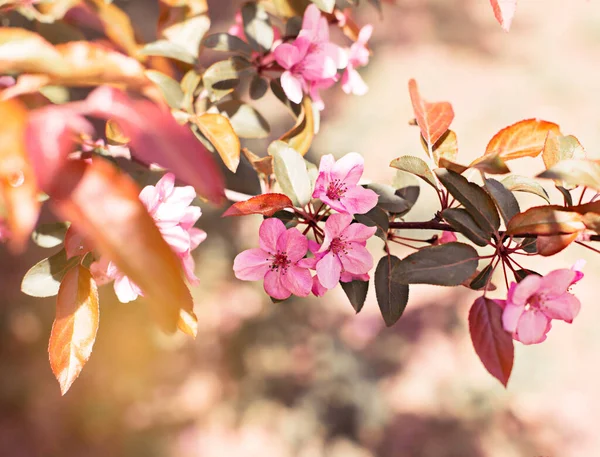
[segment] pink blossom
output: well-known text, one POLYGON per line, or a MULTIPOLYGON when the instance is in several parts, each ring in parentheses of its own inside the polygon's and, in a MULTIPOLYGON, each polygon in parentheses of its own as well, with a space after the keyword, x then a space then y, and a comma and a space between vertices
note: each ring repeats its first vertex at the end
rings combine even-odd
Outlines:
MULTIPOLYGON (((344 68, 347 64, 347 57, 342 49, 337 45, 329 41, 329 32, 327 20, 315 5, 311 4, 306 9, 303 20, 302 28, 297 38, 292 43, 283 43, 275 48, 273 55, 278 64, 285 69, 281 77, 282 87, 287 97, 294 103, 301 103, 303 93, 318 97, 318 89, 328 87, 335 83, 338 79, 337 70, 344 68)), ((322 110, 322 102, 318 103, 318 107, 322 110)))
MULTIPOLYGON (((194 272, 195 268, 195 263, 191 253, 200 243, 206 239, 206 232, 193 226, 201 215, 201 209, 196 206, 190 206, 197 194, 192 186, 175 187, 175 176, 171 173, 167 173, 158 182, 155 187, 150 185, 143 188, 140 194, 140 199, 154 220, 162 236, 179 258, 185 275, 190 284, 197 285, 199 281, 194 272)), ((114 279, 115 292, 121 302, 129 302, 143 294, 140 289, 118 270, 113 263, 102 258, 92 266, 92 272, 99 283, 106 283, 114 279)))
POLYGON ((242 280, 253 281, 264 279, 264 288, 267 294, 276 299, 282 300, 294 295, 305 297, 311 292, 312 280, 307 264, 307 259, 303 259, 308 249, 308 239, 295 228, 286 229, 282 221, 276 218, 271 218, 263 221, 259 230, 259 248, 249 249, 237 255, 234 261, 234 271, 237 278, 242 280))
POLYGON ((439 245, 457 241, 457 237, 455 233, 453 232, 447 231, 443 231, 441 236, 439 236, 435 242, 432 244, 437 245, 439 245))
MULTIPOLYGON (((306 264, 310 266, 311 269, 316 269, 316 264, 328 253, 327 251, 319 252, 321 247, 318 243, 312 240, 309 240, 309 249, 312 254, 313 252, 314 258, 306 259, 306 264)), ((365 281, 369 281, 370 277, 367 273, 363 274, 352 274, 346 271, 342 271, 340 277, 340 282, 347 283, 356 280, 365 281)), ((317 275, 316 274, 313 278, 312 292, 315 296, 320 297, 326 293, 328 289, 321 284, 317 275)))
POLYGON ((330 155, 326 155, 321 158, 318 176, 315 183, 315 187, 312 197, 317 198, 339 212, 350 214, 363 214, 375 207, 378 201, 378 196, 374 191, 364 188, 358 184, 364 170, 364 160, 359 153, 349 153, 337 161, 330 155))
POLYGON ((580 265, 576 264, 572 269, 559 269, 551 272, 545 276, 529 275, 518 284, 513 282, 510 286, 502 317, 504 329, 512 334, 514 339, 525 344, 536 344, 545 341, 546 335, 551 328, 551 320, 556 319, 571 323, 579 312, 581 304, 579 300, 567 290, 583 277, 583 273, 579 271, 580 265))
POLYGON ((369 51, 366 46, 368 41, 371 36, 373 29, 371 25, 366 25, 361 29, 357 41, 349 48, 348 63, 346 69, 342 77, 342 88, 346 94, 365 95, 369 89, 356 69, 367 65, 369 60, 369 51))
POLYGON ((325 238, 319 250, 319 254, 325 254, 316 261, 316 270, 319 282, 327 289, 332 289, 343 279, 345 283, 358 278, 364 279, 366 275, 373 266, 373 259, 366 247, 366 241, 376 232, 376 227, 368 227, 363 224, 357 223, 352 224, 352 216, 347 214, 333 214, 327 220, 325 226, 325 238))

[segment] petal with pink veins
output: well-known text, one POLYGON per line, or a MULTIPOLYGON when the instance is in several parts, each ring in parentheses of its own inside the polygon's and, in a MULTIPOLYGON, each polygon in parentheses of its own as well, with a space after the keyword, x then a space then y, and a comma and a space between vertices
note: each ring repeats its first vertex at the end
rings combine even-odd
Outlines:
POLYGON ((520 283, 513 287, 512 284, 509 291, 508 300, 509 304, 520 306, 525 306, 530 298, 531 297, 539 292, 543 285, 543 281, 542 277, 534 274, 531 274, 523 279, 520 283))
POLYGON ((560 296, 550 299, 546 299, 541 305, 542 310, 549 318, 562 320, 571 323, 578 314, 580 310, 581 304, 578 298, 569 293, 565 293, 560 296))
POLYGON ((280 271, 269 270, 265 276, 264 281, 264 288, 267 294, 272 297, 279 300, 285 300, 291 296, 291 291, 288 290, 282 282, 282 276, 280 271))
POLYGON ((352 274, 363 274, 368 273, 373 266, 373 258, 367 249, 359 243, 351 242, 347 244, 347 250, 338 254, 343 267, 347 271, 352 274))
POLYGON ((524 307, 520 306, 510 305, 506 305, 503 311, 502 318, 503 328, 508 332, 513 333, 515 332, 520 318, 524 311, 524 307))
POLYGON ((342 265, 338 257, 331 252, 329 252, 316 264, 316 271, 320 282, 325 288, 330 289, 334 288, 339 282, 342 269, 342 265))
POLYGON ((341 235, 349 241, 358 242, 365 241, 372 237, 375 233, 378 227, 369 227, 363 224, 359 223, 351 223, 347 228, 342 231, 341 235))
POLYGON ((345 211, 351 214, 364 214, 368 212, 376 206, 379 198, 377 194, 373 190, 364 188, 360 186, 351 186, 345 193, 342 198, 341 203, 343 204, 345 211))
POLYGON ((535 344, 545 341, 547 332, 550 330, 550 319, 542 312, 534 309, 530 309, 523 312, 518 322, 516 332, 514 336, 517 340, 526 345, 535 344))
POLYGON ((270 254, 259 248, 254 248, 242 252, 235 257, 233 269, 236 277, 241 280, 251 281, 255 281, 263 279, 269 270, 272 260, 270 254))
POLYGON ((277 244, 277 250, 286 253, 288 258, 292 263, 296 263, 306 255, 308 248, 308 240, 297 228, 291 228, 279 237, 277 244))
POLYGON ((324 240, 319 252, 323 252, 329 249, 331 243, 333 239, 338 238, 347 227, 351 224, 352 220, 352 216, 347 214, 334 214, 329 216, 325 224, 324 232, 325 236, 324 240))
POLYGON ((280 236, 286 232, 285 224, 280 219, 274 218, 270 218, 263 221, 259 229, 259 244, 260 248, 269 253, 274 254, 277 252, 277 242, 280 236))
POLYGON ((577 274, 574 270, 568 269, 559 269, 551 272, 542 278, 542 284, 541 289, 546 296, 551 297, 559 297, 565 294, 576 278, 577 274))
POLYGON ((312 279, 309 270, 305 268, 301 268, 295 265, 291 265, 284 274, 281 275, 281 282, 291 293, 297 296, 304 297, 308 296, 310 294, 312 286, 312 279))

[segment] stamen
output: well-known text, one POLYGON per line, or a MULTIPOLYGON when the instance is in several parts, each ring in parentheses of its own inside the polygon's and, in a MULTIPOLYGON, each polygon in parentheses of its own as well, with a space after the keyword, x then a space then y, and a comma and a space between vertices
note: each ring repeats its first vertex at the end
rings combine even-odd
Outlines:
POLYGON ((328 189, 326 194, 329 199, 334 200, 340 201, 341 197, 344 195, 347 190, 347 186, 337 178, 329 183, 328 189))

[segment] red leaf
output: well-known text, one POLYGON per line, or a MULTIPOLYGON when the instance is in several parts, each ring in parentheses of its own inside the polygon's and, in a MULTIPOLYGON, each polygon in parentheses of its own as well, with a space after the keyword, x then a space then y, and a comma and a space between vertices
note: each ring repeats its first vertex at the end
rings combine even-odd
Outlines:
POLYGON ((583 221, 583 216, 575 211, 583 211, 583 207, 573 207, 567 208, 554 205, 546 205, 548 206, 533 207, 522 213, 517 214, 511 219, 507 225, 507 234, 512 235, 523 235, 532 234, 549 236, 550 235, 563 235, 577 233, 585 229, 586 227, 583 221))
POLYGON ((490 0, 496 20, 498 21, 504 30, 508 32, 511 26, 512 21, 516 12, 517 0, 490 0))
POLYGON ((502 325, 502 309, 495 301, 484 297, 478 297, 469 311, 469 329, 474 348, 484 366, 490 374, 496 378, 506 387, 512 370, 514 358, 514 345, 511 335, 505 331, 502 325))
POLYGON ((91 93, 85 101, 42 108, 33 112, 28 124, 26 137, 27 149, 32 161, 40 187, 46 191, 63 165, 66 158, 73 148, 75 134, 84 133, 93 136, 93 127, 83 116, 89 115, 116 121, 125 136, 129 138, 133 156, 147 164, 156 163, 174 172, 179 179, 194 186, 200 195, 219 204, 224 198, 224 181, 221 172, 209 151, 199 142, 188 128, 177 123, 170 112, 147 100, 131 100, 125 93, 107 86, 102 86, 91 93))
POLYGON ((293 207, 293 203, 286 195, 277 193, 269 193, 254 197, 242 202, 238 202, 233 205, 223 213, 222 217, 233 216, 240 216, 252 214, 260 214, 266 216, 271 216, 278 211, 287 208, 293 207))
POLYGON ((159 325, 167 331, 174 331, 180 316, 180 308, 190 313, 193 307, 192 297, 182 278, 180 261, 163 238, 150 215, 139 199, 139 187, 126 175, 121 173, 106 160, 98 158, 90 165, 81 161, 69 161, 61 170, 60 176, 49 191, 54 210, 65 220, 70 220, 84 238, 92 243, 99 252, 115 263, 120 270, 141 288, 159 325))
POLYGON ((536 119, 527 119, 511 125, 501 130, 491 139, 486 148, 485 154, 497 153, 504 161, 525 157, 536 157, 542 152, 549 132, 560 134, 560 127, 554 123, 536 119))
POLYGON ((409 92, 415 116, 422 135, 429 147, 430 151, 435 143, 444 135, 449 128, 454 117, 452 105, 448 102, 437 102, 431 103, 421 98, 416 81, 412 78, 409 82, 409 92))
POLYGON ((67 392, 89 358, 94 344, 99 322, 99 307, 97 286, 88 269, 79 265, 67 272, 61 283, 57 296, 56 311, 56 316, 52 329, 48 349, 51 368, 60 385, 62 395, 67 392))
POLYGON ((131 139, 130 145, 134 156, 145 163, 155 163, 174 172, 178 178, 195 187, 199 194, 216 203, 222 203, 224 196, 224 181, 221 172, 209 151, 199 142, 188 128, 177 123, 170 112, 146 100, 131 100, 122 92, 106 85, 93 91, 86 100, 86 114, 117 121, 124 134, 131 139))
POLYGON ((18 100, 11 100, 0 103, 0 117, 2 121, 0 128, 0 201, 5 207, 7 221, 11 234, 9 247, 16 252, 21 251, 25 246, 38 219, 40 204, 37 197, 38 190, 33 170, 26 154, 25 141, 25 132, 28 113, 25 107, 18 100))

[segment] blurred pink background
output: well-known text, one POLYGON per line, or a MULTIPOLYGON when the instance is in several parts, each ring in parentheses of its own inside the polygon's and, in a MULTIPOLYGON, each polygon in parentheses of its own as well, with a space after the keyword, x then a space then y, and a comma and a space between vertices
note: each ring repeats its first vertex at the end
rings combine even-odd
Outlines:
MULTIPOLYGON (((48 365, 46 347, 54 312, 54 300, 31 299, 18 291, 22 275, 34 262, 55 252, 31 246, 25 257, 13 258, 0 246, 0 456, 23 457, 37 456, 318 457, 576 457, 600 455, 600 385, 597 284, 600 258, 577 246, 548 260, 525 258, 523 265, 544 272, 571 265, 577 258, 587 258, 586 277, 573 289, 584 305, 574 324, 556 323, 544 344, 526 347, 517 343, 515 367, 507 389, 486 373, 473 350, 468 335, 467 312, 477 293, 466 290, 414 285, 406 312, 394 328, 385 329, 372 290, 362 312, 356 317, 340 288, 322 299, 293 300, 273 305, 259 285, 236 281, 231 270, 233 256, 256 243, 259 217, 222 221, 221 210, 205 206, 199 225, 210 235, 197 251, 197 272, 203 283, 193 291, 201 329, 195 342, 182 335, 169 337, 156 332, 141 304, 119 304, 109 287, 101 292, 101 325, 92 357, 64 399, 48 365)), ((374 24, 371 65, 362 72, 371 92, 362 98, 345 96, 338 87, 326 93, 321 129, 309 156, 316 162, 320 154, 357 151, 366 157, 366 178, 388 183, 395 174, 387 163, 403 154, 422 154, 417 130, 407 124, 413 116, 407 90, 408 79, 415 77, 426 100, 450 100, 456 113, 453 129, 457 132, 463 164, 482 154, 488 141, 500 128, 525 118, 538 117, 561 124, 563 133, 577 136, 590 155, 596 156, 600 138, 599 120, 600 84, 595 65, 600 57, 600 4, 581 0, 520 0, 512 31, 506 35, 495 21, 488 0, 398 0, 396 5, 385 4, 383 21, 365 1, 356 13, 357 22, 374 24)), ((116 2, 130 11, 148 39, 153 39, 155 1, 116 2)), ((271 122, 274 135, 289 129, 290 119, 271 96, 257 105, 271 122)), ((240 2, 210 1, 214 30, 226 30, 240 2)), ((428 189, 422 186, 421 201, 408 220, 427 220, 437 208, 428 189)), ((238 179, 228 176, 232 187, 249 193, 257 189, 247 166, 238 179)), ((544 167, 540 158, 513 163, 513 170, 531 177, 544 167)), ((536 197, 520 196, 522 207, 543 203, 536 197)), ((369 244, 376 261, 382 251, 380 239, 369 244)), ((252 142, 253 151, 264 155, 266 143, 252 142)), ((505 293, 501 279, 495 296, 505 293)))

